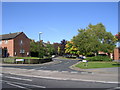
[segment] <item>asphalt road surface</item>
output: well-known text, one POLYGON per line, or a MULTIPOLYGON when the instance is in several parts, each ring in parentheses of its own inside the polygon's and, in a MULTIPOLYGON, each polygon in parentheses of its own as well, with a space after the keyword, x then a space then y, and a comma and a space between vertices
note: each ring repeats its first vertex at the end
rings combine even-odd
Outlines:
MULTIPOLYGON (((60 61, 60 63, 57 63, 57 64, 48 64, 48 65, 43 65, 41 66, 41 65, 36 65, 36 66, 34 65, 33 66, 20 66, 20 65, 14 65, 14 66, 12 66, 11 65, 9 66, 9 65, 6 65, 6 66, 5 65, 1 67, 21 68, 19 69, 52 70, 52 71, 60 71, 61 72, 61 71, 76 72, 78 73, 78 72, 81 72, 81 71, 76 71, 76 70, 73 70, 69 68, 71 65, 75 64, 75 63, 80 62, 78 60, 61 60, 61 59, 53 59, 54 61, 60 61)), ((91 73, 91 72, 88 72, 88 73, 91 73)), ((83 72, 83 71, 82 71, 83 72)))
POLYGON ((33 77, 22 76, 9 74, 3 74, 2 77, 2 82, 1 80, 2 86, 2 88, 3 90, 7 88, 19 88, 29 90, 35 88, 104 88, 101 90, 117 90, 117 84, 107 83, 92 82, 82 81, 78 81, 66 80, 62 80, 48 79, 33 77))

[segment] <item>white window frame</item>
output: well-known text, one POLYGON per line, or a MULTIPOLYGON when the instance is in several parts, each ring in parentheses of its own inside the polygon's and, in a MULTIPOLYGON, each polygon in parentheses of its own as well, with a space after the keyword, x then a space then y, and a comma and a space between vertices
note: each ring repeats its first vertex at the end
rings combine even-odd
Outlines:
POLYGON ((23 40, 20 40, 20 45, 24 44, 23 43, 23 40))
POLYGON ((8 42, 8 40, 3 41, 5 42, 6 45, 8 42))
POLYGON ((0 44, 2 44, 2 40, 0 40, 0 44))

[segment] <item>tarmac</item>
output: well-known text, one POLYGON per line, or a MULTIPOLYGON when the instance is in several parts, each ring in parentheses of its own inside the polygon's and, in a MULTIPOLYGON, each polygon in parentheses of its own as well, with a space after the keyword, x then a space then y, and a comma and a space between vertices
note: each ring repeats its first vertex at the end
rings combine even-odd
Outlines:
MULTIPOLYGON (((29 69, 12 68, 6 68, 6 67, 4 68, 0 67, 0 71, 1 71, 0 73, 6 73, 18 75, 32 77, 46 78, 49 79, 47 78, 51 79, 64 80, 68 80, 83 81, 94 82, 109 83, 119 83, 118 80, 119 76, 118 71, 119 73, 118 69, 119 71, 118 67, 114 68, 105 68, 89 69, 79 69, 79 70, 87 72, 78 73, 61 72, 57 71, 43 70, 37 70, 33 69, 27 70, 29 69), (91 73, 87 73, 88 70, 89 72, 93 72, 91 73)), ((52 64, 55 63, 57 62, 52 62, 52 64)), ((21 65, 26 65, 24 64, 18 64, 21 65)), ((3 64, 1 65, 5 65, 7 64, 3 64)), ((77 71, 78 67, 77 69, 75 68, 73 69, 76 69, 77 71)), ((14 65, 16 64, 11 64, 14 65)), ((50 62, 49 64, 51 64, 50 62)), ((73 66, 71 67, 73 68, 73 66)))

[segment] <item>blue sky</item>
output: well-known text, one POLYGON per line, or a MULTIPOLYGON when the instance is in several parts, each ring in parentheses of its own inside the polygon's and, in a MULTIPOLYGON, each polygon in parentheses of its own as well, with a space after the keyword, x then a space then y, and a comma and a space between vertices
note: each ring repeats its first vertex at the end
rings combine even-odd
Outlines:
POLYGON ((2 9, 2 26, 3 30, 2 33, 4 34, 12 32, 19 32, 23 31, 28 37, 37 41, 38 41, 38 35, 39 32, 43 32, 43 34, 41 36, 43 41, 48 42, 46 41, 55 42, 59 42, 63 39, 69 40, 78 33, 77 31, 78 29, 87 27, 88 24, 96 24, 100 22, 104 24, 108 32, 112 32, 113 36, 114 35, 118 32, 118 3, 116 2, 16 2, 18 3, 12 2, 5 2, 1 4, 3 5, 2 9))

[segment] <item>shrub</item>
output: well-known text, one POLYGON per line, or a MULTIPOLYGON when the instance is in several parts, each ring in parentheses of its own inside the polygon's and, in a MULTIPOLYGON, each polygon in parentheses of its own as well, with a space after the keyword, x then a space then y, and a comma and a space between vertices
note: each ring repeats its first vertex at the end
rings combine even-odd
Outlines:
POLYGON ((112 61, 112 59, 110 57, 106 56, 96 56, 92 57, 87 57, 86 60, 91 61, 112 61))

